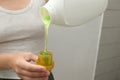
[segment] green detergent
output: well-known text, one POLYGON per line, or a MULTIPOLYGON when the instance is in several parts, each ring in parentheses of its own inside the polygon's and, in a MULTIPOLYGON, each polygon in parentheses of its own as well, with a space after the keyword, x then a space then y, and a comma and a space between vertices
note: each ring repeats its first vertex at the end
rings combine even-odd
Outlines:
POLYGON ((51 17, 49 15, 48 10, 47 12, 46 8, 42 7, 40 10, 40 12, 41 18, 44 24, 45 28, 45 39, 44 43, 45 41, 44 45, 44 49, 43 50, 39 52, 37 62, 36 60, 36 64, 41 65, 45 67, 47 67, 45 68, 49 71, 51 71, 54 66, 54 62, 52 58, 52 52, 48 51, 47 49, 48 35, 48 31, 51 21, 51 17))
POLYGON ((42 17, 44 18, 42 19, 45 26, 45 37, 44 50, 43 54, 47 55, 48 53, 47 48, 48 36, 48 31, 51 21, 50 16, 44 16, 46 17, 42 17))

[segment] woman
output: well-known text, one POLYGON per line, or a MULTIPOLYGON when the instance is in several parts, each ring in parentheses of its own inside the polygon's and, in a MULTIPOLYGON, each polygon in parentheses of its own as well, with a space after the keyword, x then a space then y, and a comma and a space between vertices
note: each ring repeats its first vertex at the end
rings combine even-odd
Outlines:
POLYGON ((0 80, 20 80, 18 79, 26 80, 48 80, 49 77, 49 80, 53 80, 53 77, 51 73, 44 68, 46 67, 36 65, 29 62, 34 62, 37 60, 37 56, 36 56, 39 51, 40 50, 42 49, 44 41, 44 26, 40 18, 39 13, 39 8, 44 5, 47 0, 43 1, 45 0, 0 0, 0 80))

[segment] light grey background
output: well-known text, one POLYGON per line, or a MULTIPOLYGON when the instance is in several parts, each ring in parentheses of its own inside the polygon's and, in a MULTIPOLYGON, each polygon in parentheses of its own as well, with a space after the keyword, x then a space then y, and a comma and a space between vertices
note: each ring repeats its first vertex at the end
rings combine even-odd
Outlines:
POLYGON ((100 45, 98 56, 97 66, 95 80, 120 80, 120 0, 109 0, 108 8, 107 9, 104 16, 103 25, 101 36, 100 45))
POLYGON ((55 80, 94 80, 95 69, 97 58, 98 49, 100 37, 102 24, 102 18, 101 16, 83 25, 76 27, 70 27, 72 28, 67 27, 52 25, 50 26, 49 33, 48 49, 52 51, 53 51, 55 62, 55 67, 53 71, 55 76, 55 80))

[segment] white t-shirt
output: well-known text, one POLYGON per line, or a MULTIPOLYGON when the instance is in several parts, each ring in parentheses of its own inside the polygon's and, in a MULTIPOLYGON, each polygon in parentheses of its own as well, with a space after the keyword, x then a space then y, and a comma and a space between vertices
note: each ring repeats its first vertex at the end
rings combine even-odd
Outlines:
MULTIPOLYGON (((39 12, 40 7, 44 5, 45 3, 45 1, 43 0, 30 0, 30 1, 29 5, 25 8, 20 10, 14 11, 5 9, 1 7, 0 8, 0 53, 13 53, 22 52, 26 51, 35 53, 36 54, 43 48, 44 40, 44 26, 42 22, 40 17, 39 12)), ((18 79, 19 79, 15 73, 14 71, 10 70, 1 70, 0 73, 0 78, 18 79)))

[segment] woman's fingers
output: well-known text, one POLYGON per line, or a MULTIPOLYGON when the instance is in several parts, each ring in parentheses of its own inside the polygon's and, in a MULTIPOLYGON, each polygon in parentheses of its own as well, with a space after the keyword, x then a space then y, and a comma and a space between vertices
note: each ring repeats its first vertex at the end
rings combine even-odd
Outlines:
POLYGON ((21 65, 17 66, 25 70, 30 71, 42 72, 42 71, 46 72, 47 71, 45 67, 38 65, 27 62, 24 60, 20 60, 19 64, 21 65))
POLYGON ((42 66, 30 63, 30 61, 36 61, 37 60, 37 56, 33 55, 35 54, 29 53, 17 53, 19 54, 14 54, 12 60, 11 58, 11 63, 10 63, 12 66, 13 70, 15 70, 15 71, 19 77, 23 79, 24 80, 47 80, 50 73, 49 74, 49 70, 48 72, 44 66, 42 66))
POLYGON ((48 72, 33 72, 22 70, 21 70, 16 74, 18 74, 22 76, 30 77, 31 78, 35 78, 48 77, 50 73, 48 72))

